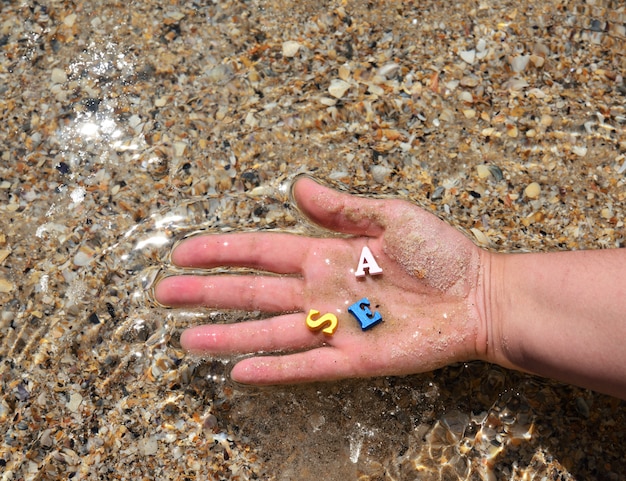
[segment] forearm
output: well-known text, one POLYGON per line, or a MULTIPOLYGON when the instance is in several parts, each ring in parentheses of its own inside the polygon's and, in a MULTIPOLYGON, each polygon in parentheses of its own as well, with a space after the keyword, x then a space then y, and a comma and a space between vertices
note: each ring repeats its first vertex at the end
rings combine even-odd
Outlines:
POLYGON ((487 358, 504 366, 514 368, 626 398, 626 249, 523 254, 498 254, 491 256, 491 328, 487 358))

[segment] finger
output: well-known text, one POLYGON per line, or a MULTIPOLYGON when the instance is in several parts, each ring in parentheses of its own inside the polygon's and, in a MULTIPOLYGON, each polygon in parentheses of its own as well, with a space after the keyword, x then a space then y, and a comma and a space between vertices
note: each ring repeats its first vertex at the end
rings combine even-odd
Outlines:
POLYGON ((338 349, 329 346, 325 346, 306 351, 287 355, 254 357, 242 360, 235 365, 231 373, 232 380, 245 384, 264 385, 281 384, 292 384, 319 381, 329 381, 354 377, 358 377, 360 373, 355 367, 348 356, 338 349))
POLYGON ((172 252, 172 260, 174 264, 183 267, 208 268, 223 266, 234 266, 245 267, 283 274, 293 274, 300 273, 302 264, 310 241, 306 238, 290 234, 274 233, 257 233, 217 234, 201 235, 189 238, 181 242, 172 252))
POLYGON ((323 186, 309 177, 303 176, 295 181, 293 188, 293 194, 298 206, 308 218, 319 225, 328 229, 347 234, 375 237, 381 234, 384 229, 385 221, 380 200, 373 200, 339 192, 323 186))
POLYGON ((220 324, 196 326, 183 331, 180 342, 184 349, 196 354, 203 355, 211 354, 216 355, 227 355, 260 352, 291 351, 320 345, 328 339, 321 333, 312 332, 305 326, 304 317, 302 313, 284 315, 262 320, 240 322, 232 324, 220 324))
POLYGON ((167 277, 160 281, 155 288, 155 298, 161 304, 174 307, 183 307, 200 306, 218 309, 238 309, 250 311, 257 310, 265 312, 281 312, 296 311, 301 309, 300 301, 303 297, 303 281, 297 278, 279 277, 252 275, 212 275, 206 276, 185 275, 167 277))

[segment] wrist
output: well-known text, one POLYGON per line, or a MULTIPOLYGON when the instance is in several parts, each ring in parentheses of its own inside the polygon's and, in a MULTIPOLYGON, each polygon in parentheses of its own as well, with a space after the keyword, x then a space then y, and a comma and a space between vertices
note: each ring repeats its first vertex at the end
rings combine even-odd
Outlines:
POLYGON ((478 359, 487 362, 497 364, 506 368, 516 368, 509 360, 507 352, 503 326, 506 299, 505 292, 506 281, 505 270, 507 254, 493 253, 480 248, 480 261, 475 300, 478 319, 478 330, 476 338, 476 354, 478 359))

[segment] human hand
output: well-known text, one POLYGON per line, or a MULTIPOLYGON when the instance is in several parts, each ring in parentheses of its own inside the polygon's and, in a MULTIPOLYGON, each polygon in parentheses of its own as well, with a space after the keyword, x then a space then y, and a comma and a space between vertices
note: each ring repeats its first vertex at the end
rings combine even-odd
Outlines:
POLYGON ((239 361, 230 373, 235 381, 251 384, 292 383, 385 375, 401 375, 429 371, 454 362, 482 358, 487 347, 482 259, 486 254, 462 234, 433 215, 406 201, 368 199, 334 191, 305 176, 294 182, 293 195, 301 211, 315 223, 345 237, 315 238, 283 233, 247 233, 199 235, 182 241, 172 253, 172 262, 178 266, 191 268, 246 267, 255 271, 249 274, 182 275, 166 277, 154 288, 157 302, 174 307, 204 306, 219 309, 259 310, 273 315, 267 319, 227 324, 197 326, 182 332, 181 345, 187 350, 204 355, 228 355, 262 353, 239 361), (382 322, 367 330, 362 329, 347 307, 366 296, 371 302, 370 309, 382 314, 382 322), (333 336, 309 329, 305 321, 310 309, 336 315, 339 324, 333 336), (377 275, 354 276, 364 246, 368 246, 383 272, 377 275))

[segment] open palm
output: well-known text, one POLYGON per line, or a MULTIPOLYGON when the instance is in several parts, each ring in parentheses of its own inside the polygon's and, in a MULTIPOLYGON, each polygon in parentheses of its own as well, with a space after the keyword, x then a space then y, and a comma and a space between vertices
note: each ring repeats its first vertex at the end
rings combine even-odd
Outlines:
POLYGON ((308 177, 300 177, 294 184, 293 193, 300 210, 319 226, 346 235, 326 238, 315 238, 283 233, 247 233, 199 235, 181 242, 172 253, 172 260, 177 266, 194 268, 243 267, 253 269, 253 273, 170 276, 156 286, 155 296, 160 303, 176 307, 201 306, 267 312, 273 316, 266 319, 228 324, 197 326, 182 332, 181 343, 185 349, 205 355, 263 353, 238 361, 231 374, 236 381, 254 384, 290 383, 383 375, 399 375, 428 371, 453 362, 480 358, 485 337, 481 259, 484 253, 462 234, 432 215, 408 202, 397 200, 376 200, 340 193, 322 186, 308 177), (370 311, 382 315, 382 321, 365 331, 348 308, 363 298, 368 298, 370 311), (306 318, 311 310, 336 315, 337 330, 331 335, 307 327, 306 318), (376 275, 355 276, 364 245, 369 248, 382 272, 376 275))

